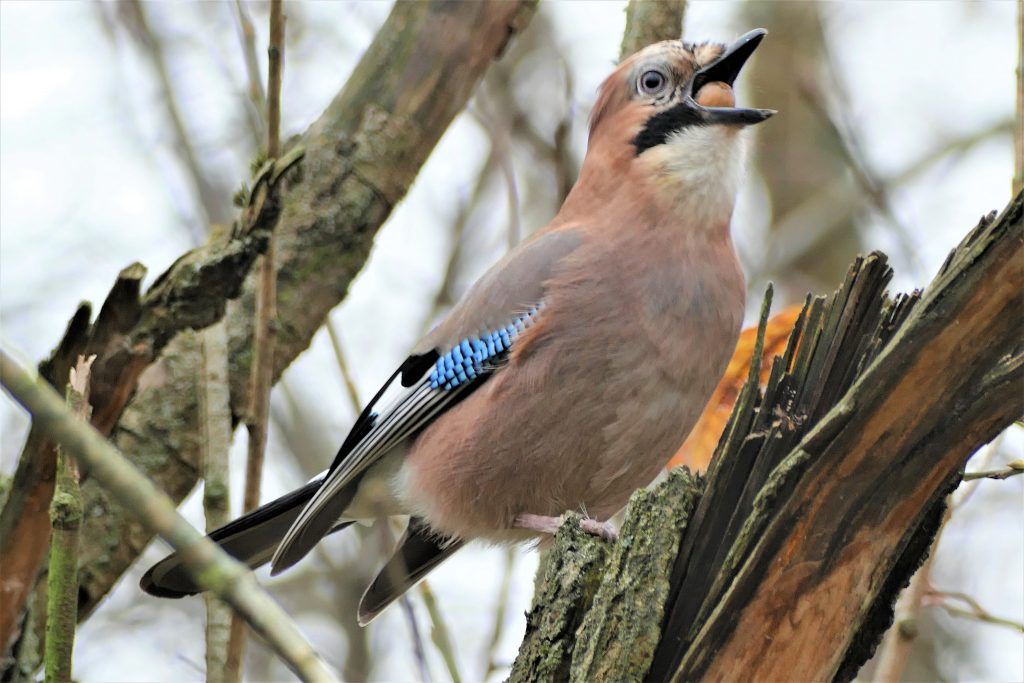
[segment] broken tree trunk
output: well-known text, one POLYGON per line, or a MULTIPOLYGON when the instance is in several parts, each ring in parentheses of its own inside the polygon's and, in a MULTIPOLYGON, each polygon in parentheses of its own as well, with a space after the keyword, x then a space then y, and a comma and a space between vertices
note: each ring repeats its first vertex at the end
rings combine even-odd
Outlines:
MULTIPOLYGON (((782 356, 774 359, 766 387, 758 388, 760 349, 755 350, 749 374, 705 479, 676 472, 656 489, 633 497, 618 544, 611 546, 563 526, 510 679, 515 681, 586 680, 851 680, 891 622, 894 598, 923 560, 943 513, 945 495, 959 483, 967 457, 1024 413, 1024 340, 1019 332, 1024 313, 1024 237, 1021 193, 1000 215, 987 215, 952 254, 925 292, 891 297, 884 291, 892 273, 881 253, 858 259, 833 297, 808 299, 782 356), (563 592, 559 601, 548 600, 553 588, 581 582, 596 588, 563 592), (572 576, 579 555, 594 559, 580 577, 572 576)), ((770 290, 760 319, 762 335, 770 303, 770 290)))

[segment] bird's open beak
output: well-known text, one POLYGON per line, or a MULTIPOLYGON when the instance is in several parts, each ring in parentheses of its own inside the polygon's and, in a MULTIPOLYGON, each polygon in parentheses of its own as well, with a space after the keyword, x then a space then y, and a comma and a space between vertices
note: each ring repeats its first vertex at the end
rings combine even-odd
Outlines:
MULTIPOLYGON (((758 28, 746 33, 726 49, 719 58, 696 73, 691 84, 691 97, 696 95, 703 85, 714 82, 722 82, 732 87, 741 69, 767 33, 765 29, 758 28)), ((741 125, 749 125, 761 122, 775 114, 775 110, 732 107, 702 107, 698 105, 706 121, 710 123, 741 125)))

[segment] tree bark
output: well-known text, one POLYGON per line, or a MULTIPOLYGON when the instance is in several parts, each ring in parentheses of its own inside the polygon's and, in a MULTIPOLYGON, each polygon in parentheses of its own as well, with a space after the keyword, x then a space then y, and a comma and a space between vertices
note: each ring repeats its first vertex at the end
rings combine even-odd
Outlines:
POLYGON ((620 61, 648 45, 665 40, 679 40, 682 36, 687 0, 632 0, 626 7, 626 25, 619 55, 620 61))
MULTIPOLYGON (((535 0, 463 4, 437 0, 427 3, 398 3, 341 92, 297 143, 306 154, 282 193, 277 248, 279 328, 274 360, 274 379, 309 343, 330 309, 340 302, 368 254, 376 232, 405 193, 445 129, 466 102, 487 67, 516 32, 525 27, 535 7, 535 0)), ((114 443, 176 501, 182 500, 198 481, 200 445, 196 372, 201 356, 196 334, 188 332, 173 335, 157 362, 131 366, 137 382, 119 382, 122 409, 96 412, 109 416, 114 443)), ((25 596, 32 586, 48 539, 47 506, 52 492, 53 452, 42 437, 33 431, 0 523, 4 577, 21 577, 5 583, 0 618, 0 642, 6 651, 17 631, 25 596)), ((82 484, 87 511, 82 538, 80 619, 88 615, 153 535, 128 517, 90 480, 82 484)), ((198 307, 215 311, 207 320, 182 327, 203 327, 222 317, 224 300, 237 290, 208 292, 195 261, 202 253, 190 251, 152 288, 196 284, 195 293, 168 300, 173 305, 158 322, 179 319, 198 307)), ((248 402, 253 277, 247 278, 240 305, 225 317, 229 335, 232 404, 236 420, 248 402)), ((89 327, 89 310, 84 306, 70 324, 64 348, 53 355, 58 364, 82 351, 80 340, 89 327)), ((250 260, 223 260, 243 276, 248 273, 250 260)), ((67 376, 66 368, 53 368, 48 376, 67 376)))
MULTIPOLYGON (((594 599, 547 602, 551 585, 569 580, 565 573, 549 571, 529 623, 558 625, 560 637, 538 653, 537 636, 529 628, 512 676, 516 680, 808 680, 852 680, 891 622, 893 601, 923 560, 943 516, 945 495, 959 483, 968 456, 1024 413, 1024 346, 1018 323, 1024 316, 1024 237, 1021 193, 998 215, 987 215, 952 254, 926 292, 892 298, 884 291, 893 273, 880 253, 858 259, 833 297, 808 299, 782 357, 775 357, 765 390, 759 390, 760 338, 749 373, 704 482, 675 475, 652 493, 635 497, 611 559, 588 571, 588 581, 600 583, 594 599), (622 591, 623 566, 651 568, 636 599, 624 599, 612 620, 602 596, 622 591), (542 672, 519 665, 527 652, 533 660, 556 658, 542 672), (656 512, 664 522, 648 526, 631 522, 656 512), (676 491, 676 500, 666 499, 665 489, 676 491)), ((551 567, 573 567, 577 546, 556 545, 551 567)), ((762 310, 761 339, 769 310, 762 310)))

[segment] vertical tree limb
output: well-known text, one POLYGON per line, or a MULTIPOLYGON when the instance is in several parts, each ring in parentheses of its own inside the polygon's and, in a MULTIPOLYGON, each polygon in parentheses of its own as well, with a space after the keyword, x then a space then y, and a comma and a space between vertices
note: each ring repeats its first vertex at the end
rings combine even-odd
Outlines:
MULTIPOLYGON (((228 379, 227 332, 223 322, 218 322, 201 332, 202 358, 200 408, 203 447, 202 460, 204 485, 203 490, 203 504, 207 533, 230 521, 230 505, 229 454, 232 432, 228 379)), ((208 683, 223 683, 227 681, 228 636, 232 612, 216 595, 205 593, 204 598, 206 612, 205 645, 206 679, 208 683)))
MULTIPOLYGON (((270 394, 273 377, 274 350, 277 332, 277 283, 275 259, 275 239, 272 232, 260 264, 252 346, 253 360, 250 370, 250 401, 246 417, 248 445, 244 485, 243 512, 248 512, 259 506, 263 465, 266 453, 268 431, 270 394)), ((283 65, 284 29, 283 0, 271 0, 268 57, 267 118, 267 155, 272 161, 280 155, 280 100, 283 65)), ((242 660, 245 644, 245 633, 242 620, 236 614, 232 619, 228 638, 227 669, 228 680, 241 680, 242 660)))
POLYGON ((644 47, 653 43, 665 40, 679 40, 682 35, 687 2, 683 0, 630 0, 626 8, 626 25, 619 55, 620 61, 644 47))
POLYGON ((309 681, 335 681, 336 677, 305 640, 286 613, 263 591, 250 571, 189 525, 177 512, 173 502, 127 461, 106 439, 67 410, 52 387, 22 369, 5 351, 0 350, 0 381, 11 396, 29 411, 38 425, 88 469, 92 478, 110 492, 126 510, 168 541, 182 556, 186 565, 203 589, 213 591, 244 616, 251 627, 263 636, 279 656, 301 679, 309 681))
MULTIPOLYGON (((79 483, 79 470, 73 454, 59 448, 54 495, 50 507, 51 522, 53 527, 48 574, 47 607, 47 623, 44 658, 46 682, 70 682, 72 674, 72 658, 77 616, 78 588, 77 574, 78 562, 79 530, 83 513, 83 503, 79 483)), ((89 423, 91 410, 89 399, 90 367, 95 358, 79 356, 75 367, 70 370, 66 393, 67 408, 84 423, 89 423)))

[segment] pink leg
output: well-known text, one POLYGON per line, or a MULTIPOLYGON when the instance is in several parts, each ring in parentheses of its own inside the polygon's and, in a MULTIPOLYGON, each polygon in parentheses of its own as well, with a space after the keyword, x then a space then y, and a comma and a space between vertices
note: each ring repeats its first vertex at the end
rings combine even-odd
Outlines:
MULTIPOLYGON (((563 520, 559 517, 545 516, 524 513, 517 516, 513 524, 514 527, 555 535, 563 520)), ((586 533, 614 542, 618 537, 618 531, 611 522, 601 522, 587 517, 580 520, 580 528, 586 533)))

